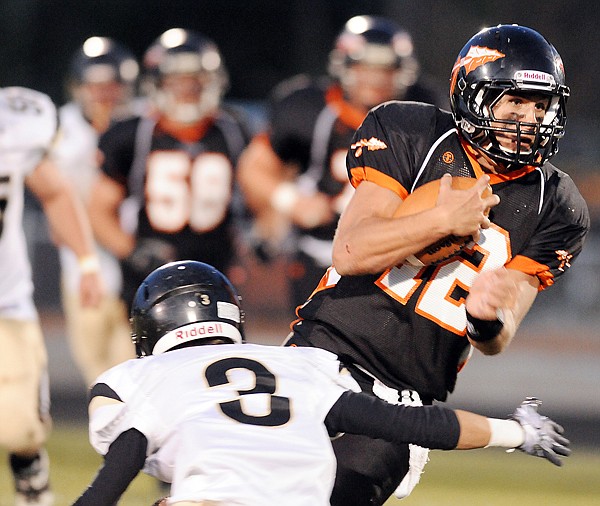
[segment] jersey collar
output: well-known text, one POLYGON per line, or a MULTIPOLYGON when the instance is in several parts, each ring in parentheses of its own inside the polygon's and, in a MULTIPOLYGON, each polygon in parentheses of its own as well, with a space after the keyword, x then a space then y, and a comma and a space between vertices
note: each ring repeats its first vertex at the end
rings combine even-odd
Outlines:
POLYGON ((336 84, 329 87, 326 92, 325 99, 327 105, 333 109, 337 114, 340 120, 346 125, 354 130, 358 129, 367 114, 354 107, 345 100, 343 96, 343 92, 340 86, 336 84))
POLYGON ((180 123, 171 121, 165 116, 160 116, 157 123, 158 128, 165 133, 179 140, 180 141, 190 143, 197 142, 204 137, 206 133, 215 121, 215 117, 208 117, 192 125, 184 125, 180 123))
POLYGON ((466 140, 460 139, 461 144, 474 170, 476 177, 478 178, 484 174, 487 174, 490 178, 490 185, 517 179, 537 169, 535 166, 528 165, 512 171, 502 174, 487 172, 480 164, 477 159, 478 154, 474 147, 470 145, 466 140))

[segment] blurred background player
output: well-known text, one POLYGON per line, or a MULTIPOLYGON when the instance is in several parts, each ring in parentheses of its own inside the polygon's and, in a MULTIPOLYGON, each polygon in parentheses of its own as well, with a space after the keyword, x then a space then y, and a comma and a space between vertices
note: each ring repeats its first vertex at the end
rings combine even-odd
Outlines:
MULTIPOLYGON (((135 87, 139 72, 139 66, 132 52, 112 38, 94 36, 87 39, 72 57, 66 82, 69 101, 59 109, 60 135, 53 148, 51 155, 55 163, 66 175, 83 201, 89 202, 91 188, 98 176, 101 156, 97 148, 99 136, 104 133, 112 122, 133 115, 135 87)), ((121 288, 121 273, 118 260, 102 247, 96 247, 106 294, 101 306, 83 308, 78 293, 79 272, 76 267, 77 259, 69 249, 61 247, 59 251, 61 268, 63 307, 72 354, 80 372, 88 385, 102 372, 124 360, 132 358, 127 321, 127 308, 120 298, 121 288)))
POLYGON ((49 506, 53 504, 53 496, 49 487, 49 460, 44 446, 51 428, 49 391, 46 348, 33 299, 32 275, 23 226, 24 189, 25 185, 39 201, 48 220, 56 242, 70 248, 77 259, 75 267, 80 275, 79 291, 82 307, 94 307, 102 301, 102 287, 98 273, 99 264, 95 254, 91 230, 81 203, 72 189, 69 181, 46 156, 56 135, 57 115, 55 106, 46 95, 29 89, 12 87, 0 89, 0 339, 0 371, 2 378, 0 382, 0 446, 7 449, 16 489, 15 506, 49 506))
POLYGON ((362 433, 395 441, 411 441, 446 450, 498 446, 517 449, 560 465, 570 451, 561 427, 537 412, 539 401, 528 398, 508 420, 490 419, 468 412, 437 406, 419 407, 393 406, 362 392, 332 353, 317 349, 244 344, 244 315, 238 294, 228 278, 208 264, 183 260, 163 266, 148 275, 137 291, 131 311, 132 334, 138 358, 118 365, 100 376, 90 392, 90 443, 105 459, 91 486, 76 500, 75 506, 113 506, 140 470, 172 484, 170 497, 162 504, 189 506, 269 505, 328 506, 336 465, 329 438, 341 432, 362 433))
POLYGON ((346 176, 345 159, 353 135, 371 107, 392 99, 420 101, 440 105, 442 100, 436 90, 423 81, 410 34, 390 19, 371 16, 356 16, 347 21, 330 54, 328 76, 318 79, 298 76, 282 83, 272 93, 269 131, 255 136, 241 160, 239 170, 240 182, 250 208, 257 218, 254 232, 257 238, 259 254, 270 256, 287 249, 291 258, 288 266, 289 296, 292 311, 306 300, 331 262, 332 240, 339 216, 354 191, 346 176), (293 234, 288 235, 290 223, 293 234))
POLYGON ((122 299, 130 305, 138 285, 154 268, 168 261, 186 259, 206 261, 226 272, 236 254, 236 216, 241 202, 235 184, 235 174, 238 157, 247 144, 249 136, 241 120, 222 106, 222 98, 228 86, 228 77, 222 57, 216 44, 201 34, 190 30, 172 28, 163 33, 145 52, 143 63, 142 89, 150 101, 150 113, 113 124, 101 138, 99 146, 104 156, 101 174, 93 188, 90 204, 91 221, 98 240, 121 261, 123 280, 122 299))

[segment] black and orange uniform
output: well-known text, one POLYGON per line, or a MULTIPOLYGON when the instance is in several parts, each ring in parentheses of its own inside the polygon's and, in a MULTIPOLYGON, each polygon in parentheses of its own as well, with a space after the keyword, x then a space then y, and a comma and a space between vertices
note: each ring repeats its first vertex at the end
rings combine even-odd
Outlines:
MULTIPOLYGON (((288 270, 290 282, 290 298, 293 310, 305 301, 331 262, 332 241, 340 214, 354 192, 346 175, 346 156, 352 137, 366 115, 346 101, 341 87, 327 78, 315 79, 299 76, 284 82, 274 91, 270 106, 270 131, 268 140, 281 160, 296 167, 299 172, 297 182, 301 191, 317 191, 330 196, 334 216, 329 223, 308 229, 295 227, 293 231, 293 258, 288 270)), ((406 90, 405 100, 414 100, 435 104, 440 101, 435 91, 418 81, 406 90)))
MULTIPOLYGON (((189 259, 209 263, 225 273, 232 262, 235 252, 235 225, 241 198, 235 184, 235 169, 239 155, 250 139, 245 124, 236 116, 223 110, 191 127, 174 126, 162 117, 157 120, 149 117, 131 119, 116 123, 100 138, 99 147, 104 156, 102 171, 126 189, 126 199, 122 207, 121 220, 125 229, 135 230, 136 243, 154 239, 153 245, 166 244, 173 260, 189 259)), ((140 282, 158 265, 149 265, 146 272, 126 260, 121 263, 123 274, 123 298, 129 305, 140 282)))
MULTIPOLYGON (((491 228, 481 231, 481 238, 455 256, 437 265, 418 267, 405 263, 376 274, 340 277, 333 267, 329 269, 307 303, 298 310, 300 320, 294 324, 291 344, 308 344, 334 352, 362 383, 366 391, 371 391, 374 377, 391 389, 416 391, 425 404, 445 400, 454 389, 458 371, 464 364, 471 348, 466 336, 466 312, 464 303, 470 287, 480 272, 505 266, 538 277, 541 290, 549 287, 567 270, 580 252, 589 226, 587 205, 569 176, 547 162, 540 168, 524 166, 502 175, 490 174, 493 192, 499 195, 500 203, 490 212, 491 228)), ((461 140, 450 113, 426 104, 398 102, 388 102, 371 111, 354 136, 347 160, 349 181, 355 188, 363 181, 369 181, 392 190, 403 199, 416 188, 445 174, 477 178, 483 174, 470 146, 461 140)), ((407 468, 407 452, 386 443, 375 447, 372 441, 365 439, 364 451, 355 449, 347 454, 338 449, 338 461, 352 457, 351 466, 368 473, 372 452, 389 452, 387 469, 372 472, 388 475, 380 481, 390 494, 399 482, 390 477, 407 468)), ((343 447, 345 437, 334 443, 343 447)))

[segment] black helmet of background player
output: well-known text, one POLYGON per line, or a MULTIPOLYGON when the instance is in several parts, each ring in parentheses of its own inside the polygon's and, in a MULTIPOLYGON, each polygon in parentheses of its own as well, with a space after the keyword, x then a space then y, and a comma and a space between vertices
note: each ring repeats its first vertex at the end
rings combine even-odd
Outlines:
MULTIPOLYGON (((407 89, 417 81, 419 74, 419 65, 413 53, 413 44, 411 35, 393 21, 385 18, 373 16, 355 16, 347 21, 344 28, 338 36, 329 58, 329 74, 339 81, 346 96, 352 103, 353 95, 359 94, 361 89, 365 84, 357 82, 356 68, 385 69, 390 73, 389 84, 385 84, 388 90, 381 90, 380 97, 371 100, 366 95, 362 102, 374 101, 378 103, 362 103, 363 107, 370 108, 384 101, 403 98, 407 89)), ((370 85, 383 87, 385 83, 374 80, 370 83, 366 81, 366 87, 370 85)), ((365 69, 365 79, 374 74, 365 69)))
POLYGON ((144 73, 143 90, 153 101, 158 110, 168 118, 177 122, 189 124, 197 122, 217 111, 228 85, 228 75, 217 45, 211 40, 197 32, 180 28, 172 28, 163 33, 147 50, 143 58, 144 73))
POLYGON ((218 270, 207 264, 194 261, 179 261, 166 264, 150 273, 140 285, 134 297, 131 312, 132 338, 138 357, 160 354, 173 348, 189 343, 196 345, 206 344, 208 339, 220 338, 227 342, 236 343, 243 343, 243 312, 240 305, 240 298, 230 281, 218 270))
POLYGON ((455 122, 462 136, 473 146, 484 153, 495 162, 504 165, 528 165, 541 166, 558 151, 558 141, 563 136, 566 119, 566 102, 570 92, 566 85, 562 60, 555 48, 539 33, 529 28, 516 25, 500 25, 482 30, 470 39, 460 52, 452 71, 450 89, 451 108, 455 122), (508 94, 545 96, 550 102, 543 117, 538 123, 494 119, 493 109, 503 95, 508 94), (502 147, 496 137, 495 132, 516 132, 517 149, 509 150, 502 147), (524 134, 534 139, 521 143, 524 134))
POLYGON ((126 108, 133 97, 139 73, 139 66, 133 53, 123 45, 108 37, 93 36, 87 39, 75 53, 70 62, 67 82, 69 97, 79 103, 90 121, 95 121, 97 115, 118 116, 126 108))

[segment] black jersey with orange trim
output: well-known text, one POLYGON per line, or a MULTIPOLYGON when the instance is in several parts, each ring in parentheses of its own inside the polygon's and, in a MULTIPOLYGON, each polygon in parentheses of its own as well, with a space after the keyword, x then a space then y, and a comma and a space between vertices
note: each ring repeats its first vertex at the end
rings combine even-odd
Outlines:
POLYGON ((134 118, 116 123, 100 138, 99 146, 104 156, 102 169, 105 174, 124 187, 127 196, 135 205, 136 239, 158 238, 168 242, 175 248, 179 259, 190 259, 206 262, 224 271, 231 260, 233 249, 232 211, 235 201, 235 167, 240 153, 247 144, 249 137, 246 125, 236 117, 224 111, 214 118, 200 123, 194 127, 178 128, 160 119, 156 122, 148 118, 134 118), (140 172, 139 177, 135 177, 135 171, 140 172))
MULTIPOLYGON (((300 185, 310 190, 314 189, 331 197, 333 201, 332 206, 337 212, 330 223, 308 230, 304 229, 300 232, 325 240, 332 240, 339 216, 353 193, 347 179, 345 160, 353 135, 365 117, 365 113, 355 108, 345 100, 340 86, 328 79, 313 79, 300 75, 283 82, 274 91, 271 104, 270 139, 273 149, 283 161, 294 165, 302 175, 300 185)), ((407 89, 406 99, 434 103, 437 99, 436 94, 420 83, 407 89)))
POLYGON ((324 240, 331 240, 340 214, 353 191, 347 179, 345 162, 347 151, 354 133, 364 117, 364 113, 359 112, 343 100, 341 89, 325 80, 310 80, 303 75, 280 84, 274 94, 274 99, 271 105, 270 132, 270 141, 274 150, 283 161, 296 167, 300 175, 299 184, 309 191, 315 190, 330 196, 334 202, 332 206, 337 212, 330 222, 309 230, 303 229, 298 232, 324 240))
MULTIPOLYGON (((358 364, 387 385, 399 389, 412 388, 424 398, 443 400, 454 390, 457 373, 471 349, 466 338, 466 318, 464 301, 478 272, 503 266, 520 270, 538 277, 543 290, 568 269, 581 250, 589 225, 587 205, 569 176, 549 163, 540 168, 525 167, 503 175, 492 175, 491 186, 502 202, 491 210, 492 228, 482 231, 480 240, 454 257, 436 266, 420 267, 404 264, 374 275, 340 276, 331 268, 306 304, 297 311, 301 320, 293 326, 295 331, 314 345, 337 353, 342 361, 358 364)), ((478 177, 483 171, 461 142, 450 113, 425 104, 389 102, 371 111, 355 135, 348 157, 348 174, 354 186, 365 180, 387 187, 403 198, 416 188, 447 173, 457 176, 478 177)))

